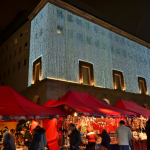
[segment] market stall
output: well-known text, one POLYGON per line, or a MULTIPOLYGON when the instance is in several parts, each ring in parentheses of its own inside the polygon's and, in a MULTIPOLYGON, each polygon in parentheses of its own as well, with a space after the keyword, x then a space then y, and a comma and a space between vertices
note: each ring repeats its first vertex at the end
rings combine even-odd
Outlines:
MULTIPOLYGON (((39 105, 28 100, 19 94, 10 87, 4 86, 0 86, 0 124, 4 127, 8 126, 7 127, 10 131, 10 129, 14 129, 16 124, 20 123, 18 122, 24 120, 24 123, 22 124, 28 124, 24 129, 23 131, 18 130, 16 131, 15 131, 19 136, 21 132, 26 132, 32 124, 30 123, 32 119, 33 120, 37 120, 39 125, 40 121, 40 120, 49 119, 55 118, 56 115, 61 115, 63 116, 67 114, 65 113, 60 110, 56 108, 50 108, 39 105)), ((23 148, 24 143, 18 144, 20 145, 16 145, 18 150, 19 150, 18 146, 19 147, 23 148)), ((1 146, 2 142, 2 138, 1 137, 0 146, 1 146)), ((28 132, 31 134, 31 133, 30 129, 28 132)), ((14 135, 16 135, 15 133, 14 135)))
POLYGON ((102 102, 97 99, 91 95, 87 93, 82 93, 74 91, 69 91, 69 92, 65 94, 62 98, 52 104, 48 106, 58 108, 70 114, 67 118, 63 120, 62 125, 63 130, 62 137, 61 147, 64 148, 69 148, 68 136, 66 136, 68 131, 68 127, 70 123, 75 123, 76 127, 80 132, 82 136, 82 140, 81 149, 85 149, 87 142, 86 136, 88 127, 89 128, 91 128, 99 137, 97 142, 101 142, 100 137, 102 130, 102 129, 106 129, 109 134, 110 132, 111 139, 111 143, 112 145, 117 144, 117 141, 115 137, 115 131, 119 124, 120 119, 121 120, 126 120, 125 116, 135 116, 138 114, 133 112, 113 107, 102 102))
POLYGON ((142 107, 131 101, 126 101, 121 99, 115 106, 116 108, 120 108, 122 109, 131 111, 136 113, 141 114, 139 117, 128 118, 127 121, 128 125, 131 129, 133 136, 132 141, 133 145, 132 149, 135 150, 139 148, 140 149, 145 150, 146 148, 146 143, 147 137, 145 132, 146 122, 148 118, 146 118, 150 116, 150 110, 147 109, 142 107))

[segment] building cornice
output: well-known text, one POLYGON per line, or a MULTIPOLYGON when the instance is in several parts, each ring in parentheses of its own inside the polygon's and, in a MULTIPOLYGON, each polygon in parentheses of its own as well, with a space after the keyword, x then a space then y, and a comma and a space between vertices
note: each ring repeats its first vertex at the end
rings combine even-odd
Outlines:
POLYGON ((86 19, 105 28, 113 32, 115 32, 115 33, 125 37, 131 40, 144 46, 148 48, 150 48, 150 43, 144 41, 124 31, 118 28, 103 21, 83 11, 71 5, 60 0, 41 0, 41 1, 28 17, 31 21, 38 13, 48 2, 53 4, 72 13, 76 15, 86 19))

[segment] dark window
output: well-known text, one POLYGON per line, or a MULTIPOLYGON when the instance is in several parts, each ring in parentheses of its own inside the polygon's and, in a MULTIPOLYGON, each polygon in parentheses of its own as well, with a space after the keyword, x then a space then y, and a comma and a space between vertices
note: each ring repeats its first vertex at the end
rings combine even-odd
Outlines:
POLYGON ((139 91, 139 93, 143 94, 147 94, 147 87, 145 78, 139 77, 138 77, 139 91))
POLYGON ((3 79, 4 77, 5 79, 6 72, 4 71, 3 79))
POLYGON ((119 71, 113 70, 113 77, 114 89, 120 90, 124 90, 124 84, 123 73, 119 71))
POLYGON ((8 77, 10 74, 10 67, 8 70, 8 77))
POLYGON ((14 57, 16 57, 16 49, 14 52, 14 57))
POLYGON ((2 55, 4 53, 4 49, 2 49, 2 55))
POLYGON ((93 65, 89 63, 81 61, 79 61, 79 77, 80 83, 86 84, 89 85, 94 85, 94 76, 93 65))
POLYGON ((41 74, 42 76, 42 71, 41 58, 38 58, 33 64, 33 79, 34 83, 35 83, 40 80, 41 74))
POLYGON ((15 72, 15 64, 13 67, 13 72, 15 72))
POLYGON ((28 59, 24 59, 24 66, 26 66, 27 60, 28 59))
POLYGON ((20 37, 21 38, 22 38, 23 34, 21 32, 20 37))
POLYGON ((20 69, 20 67, 21 63, 19 61, 18 65, 18 69, 20 69))
POLYGON ((3 61, 1 61, 1 67, 3 65, 3 61))
POLYGON ((7 58, 5 58, 5 65, 7 62, 7 58))
POLYGON ((22 49, 22 47, 20 47, 19 50, 19 55, 21 53, 22 49))
POLYGON ((11 53, 9 56, 9 60, 11 60, 11 53))
POLYGON ((8 49, 8 44, 6 47, 6 52, 8 49))
POLYGON ((0 75, 0 81, 1 79, 1 73, 0 75))
POLYGON ((25 44, 25 48, 27 48, 27 41, 25 44))

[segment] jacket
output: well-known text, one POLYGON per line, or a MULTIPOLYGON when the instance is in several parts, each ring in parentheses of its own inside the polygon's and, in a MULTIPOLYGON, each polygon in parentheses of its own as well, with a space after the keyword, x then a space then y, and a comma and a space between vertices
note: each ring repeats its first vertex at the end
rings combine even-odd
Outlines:
POLYGON ((97 138, 96 134, 93 132, 89 132, 86 137, 88 140, 88 142, 96 142, 97 138))
POLYGON ((3 136, 3 145, 6 146, 8 145, 8 148, 5 150, 16 150, 15 143, 15 139, 13 135, 8 131, 7 130, 3 136))
POLYGON ((70 138, 70 147, 75 146, 75 148, 78 148, 81 142, 81 136, 79 131, 75 128, 71 133, 72 134, 68 135, 70 138))
POLYGON ((118 140, 118 145, 129 145, 129 141, 131 141, 132 136, 130 128, 125 126, 126 125, 119 125, 121 126, 117 128, 116 131, 116 136, 118 140))
POLYGON ((35 134, 34 135, 33 139, 30 146, 29 150, 44 150, 44 149, 47 144, 47 139, 45 133, 45 129, 41 128, 37 129, 35 134))
POLYGON ((108 149, 106 150, 110 150, 110 138, 109 134, 105 134, 107 135, 102 135, 102 140, 101 145, 105 147, 106 148, 108 149))

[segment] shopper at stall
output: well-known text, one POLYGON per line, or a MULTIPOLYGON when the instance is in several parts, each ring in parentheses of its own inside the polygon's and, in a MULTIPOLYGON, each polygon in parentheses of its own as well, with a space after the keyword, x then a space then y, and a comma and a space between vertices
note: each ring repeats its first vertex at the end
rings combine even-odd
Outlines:
POLYGON ((15 139, 13 135, 11 134, 7 128, 5 128, 2 130, 3 136, 3 144, 4 148, 2 149, 7 150, 16 150, 15 143, 15 139))
POLYGON ((47 139, 45 133, 45 129, 40 127, 41 126, 37 126, 35 129, 35 133, 32 141, 30 146, 29 150, 44 150, 47 144, 47 139))
POLYGON ((119 126, 116 130, 116 136, 118 140, 118 144, 120 148, 120 150, 129 150, 129 143, 131 140, 132 136, 130 128, 125 126, 125 123, 122 119, 120 122, 120 128, 119 126))
POLYGON ((88 132, 86 137, 88 140, 88 144, 86 150, 95 150, 96 141, 97 139, 97 135, 93 132, 91 128, 88 128, 87 131, 88 132))
POLYGON ((23 136, 24 141, 24 145, 27 147, 29 147, 31 143, 32 139, 32 136, 30 130, 29 131, 27 127, 23 127, 22 131, 21 132, 23 136))
POLYGON ((146 124, 146 129, 145 129, 147 136, 147 150, 150 150, 150 119, 149 119, 146 124))
POLYGON ((79 146, 81 142, 81 136, 79 131, 78 131, 73 123, 71 123, 70 125, 69 123, 69 128, 72 132, 68 135, 70 138, 70 150, 79 150, 79 146))
POLYGON ((101 145, 107 149, 108 150, 110 150, 110 137, 106 130, 104 129, 103 128, 102 135, 102 140, 101 145))

